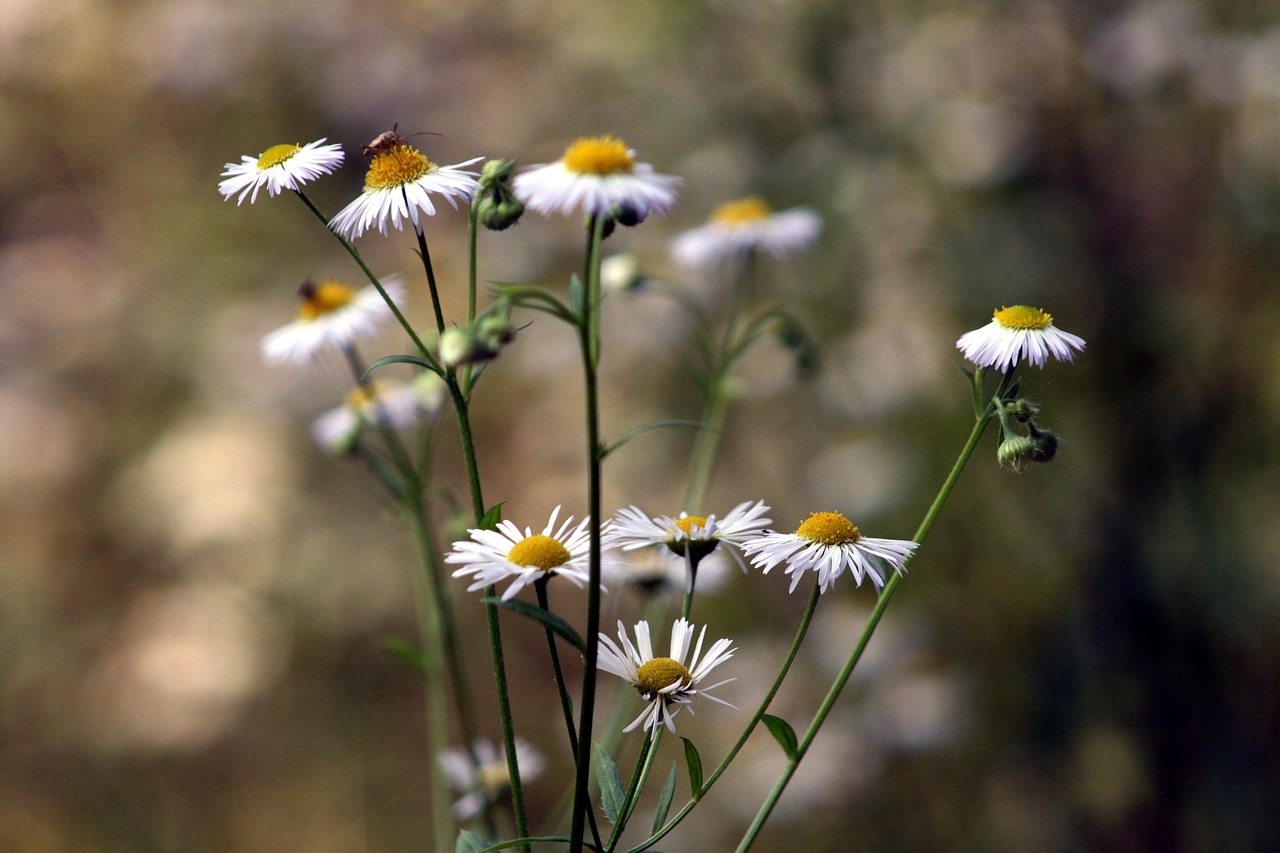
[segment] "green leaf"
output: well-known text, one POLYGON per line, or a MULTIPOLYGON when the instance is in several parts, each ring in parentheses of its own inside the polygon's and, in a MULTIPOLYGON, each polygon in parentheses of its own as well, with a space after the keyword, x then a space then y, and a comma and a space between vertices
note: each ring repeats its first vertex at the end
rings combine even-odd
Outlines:
POLYGON ((424 676, 428 676, 428 668, 424 654, 418 647, 408 640, 400 637, 385 637, 382 642, 383 650, 416 672, 424 676))
POLYGON ((617 766, 606 750, 597 743, 593 747, 598 781, 601 791, 602 808, 607 819, 612 823, 616 823, 625 803, 626 795, 617 766))
POLYGON ((575 273, 571 277, 569 290, 570 296, 570 306, 574 315, 579 318, 585 317, 585 305, 586 299, 585 286, 579 277, 575 273))
POLYGON ((431 363, 419 356, 407 355, 394 355, 381 358, 369 365, 365 371, 365 377, 376 369, 386 365, 401 363, 416 365, 439 375, 443 375, 438 364, 431 363))
POLYGON ((465 829, 460 831, 459 835, 455 843, 455 853, 479 853, 491 847, 493 843, 477 833, 465 829))
POLYGON ((585 655, 586 649, 586 644, 574 628, 561 618, 543 608, 514 599, 505 601, 498 597, 483 597, 481 603, 490 604, 507 609, 518 614, 537 621, 563 638, 585 655))
POLYGON ((696 798, 702 793, 703 776, 702 763, 697 749, 689 739, 682 737, 690 780, 692 796, 696 798))
POLYGON ((652 834, 656 834, 665 822, 674 796, 677 777, 677 762, 673 761, 671 768, 661 792, 655 813, 652 830, 652 834))
POLYGON ((488 530, 495 530, 502 519, 502 508, 506 501, 501 501, 488 509, 480 520, 478 524, 479 529, 488 530))
POLYGON ((788 758, 795 760, 797 753, 798 740, 795 733, 791 726, 783 719, 772 715, 766 714, 761 717, 761 721, 780 744, 788 758))
POLYGON ((640 425, 633 428, 603 449, 602 458, 608 455, 631 439, 646 432, 659 429, 678 427, 686 427, 698 429, 711 429, 700 421, 672 419, 640 425))

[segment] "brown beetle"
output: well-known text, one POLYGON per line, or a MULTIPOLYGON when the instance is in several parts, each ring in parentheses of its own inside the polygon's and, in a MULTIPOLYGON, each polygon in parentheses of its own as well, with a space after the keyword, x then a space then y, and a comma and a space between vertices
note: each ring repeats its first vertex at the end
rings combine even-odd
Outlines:
POLYGON ((363 154, 367 157, 390 150, 401 144, 411 137, 419 135, 428 135, 443 136, 443 134, 423 131, 403 136, 398 133, 398 122, 393 125, 392 130, 381 133, 362 148, 363 154))

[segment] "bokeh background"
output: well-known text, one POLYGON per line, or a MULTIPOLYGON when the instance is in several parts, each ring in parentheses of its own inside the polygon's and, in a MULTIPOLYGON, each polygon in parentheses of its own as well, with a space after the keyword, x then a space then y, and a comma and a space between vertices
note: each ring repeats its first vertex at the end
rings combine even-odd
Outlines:
MULTIPOLYGON (((348 390, 341 363, 310 371, 264 368, 258 340, 292 315, 295 286, 308 275, 357 277, 351 263, 292 196, 235 207, 215 191, 221 165, 279 142, 341 141, 349 164, 311 194, 331 214, 360 189, 358 146, 391 125, 446 134, 422 139, 439 163, 481 155, 547 163, 574 137, 611 131, 686 184, 677 210, 609 241, 638 255, 649 274, 716 295, 669 264, 667 242, 727 199, 747 194, 819 210, 826 226, 814 252, 760 273, 822 341, 822 370, 802 381, 780 348, 763 347, 746 366, 707 509, 763 497, 784 529, 814 509, 840 508, 875 536, 909 537, 964 439, 971 414, 952 342, 1004 303, 1041 304, 1089 344, 1078 364, 1030 372, 1024 384, 1064 443, 1056 463, 1020 476, 996 469, 990 433, 916 562, 860 673, 759 843, 759 851, 1259 851, 1280 849, 1280 304, 1280 7, 1268 0, 1197 2, 719 0, 359 2, 6 0, 0 4, 0 686, 0 849, 11 851, 406 851, 427 849, 430 777, 418 679, 382 649, 386 637, 414 637, 408 537, 362 470, 313 447, 308 424, 348 390)), ((537 526, 556 503, 581 514, 580 387, 571 339, 544 318, 493 365, 475 405, 486 493, 520 523, 537 526)), ((647 292, 609 299, 605 430, 698 413, 687 371, 692 331, 666 300, 647 292)), ((734 575, 696 613, 741 647, 726 698, 752 708, 803 604, 782 578, 734 575)), ((538 632, 507 619, 519 727, 551 763, 528 790, 535 827, 552 811, 569 778, 538 632)), ((764 732, 665 850, 731 850, 782 762, 764 732)), ((864 621, 873 597, 845 582, 822 603, 812 641, 775 709, 800 729, 864 621)), ((483 279, 564 285, 581 248, 576 222, 532 220, 481 241, 483 279)), ((690 435, 649 433, 610 460, 606 504, 678 511, 690 435)), ((428 232, 448 305, 460 311, 466 218, 445 208, 428 232)), ((375 268, 423 284, 409 238, 370 236, 359 243, 375 268)), ((733 713, 711 705, 681 725, 713 762, 730 742, 733 713)), ((479 633, 472 633, 474 693, 486 709, 494 700, 479 633)), ((464 487, 447 425, 436 462, 454 496, 464 487)), ((639 600, 619 589, 605 618, 634 616, 639 600)), ((466 630, 476 631, 478 606, 460 596, 466 630)), ((404 349, 390 332, 375 354, 404 349)), ((419 288, 410 316, 427 321, 419 288)))

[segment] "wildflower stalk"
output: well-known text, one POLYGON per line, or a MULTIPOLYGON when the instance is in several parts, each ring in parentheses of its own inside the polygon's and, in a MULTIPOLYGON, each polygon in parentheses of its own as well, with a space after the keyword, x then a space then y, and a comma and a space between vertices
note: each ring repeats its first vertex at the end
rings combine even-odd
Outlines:
MULTIPOLYGON (((750 848, 808 750, 854 670, 904 576, 901 572, 894 572, 882 591, 863 631, 851 654, 833 682, 805 733, 799 740, 792 756, 736 849, 736 853, 744 853, 750 848)), ((978 444, 988 424, 995 416, 995 403, 984 408, 977 418, 968 439, 951 470, 912 538, 915 543, 922 543, 936 520, 978 444)), ((997 401, 1011 384, 1013 367, 1004 374, 996 395, 997 401)), ((978 376, 972 381, 980 382, 982 377, 978 376)))
POLYGON ((657 747, 662 735, 662 728, 657 728, 652 736, 644 738, 640 754, 637 758, 636 769, 629 785, 608 842, 604 849, 608 853, 616 849, 617 844, 638 802, 639 794, 643 789, 652 769, 653 764, 658 752, 657 747))
POLYGON ((627 853, 640 853, 659 841, 683 821, 734 760, 766 713, 795 659, 811 624, 820 596, 820 586, 815 578, 813 589, 786 657, 774 681, 737 741, 713 772, 704 781, 699 791, 692 792, 689 800, 676 815, 669 818, 666 823, 641 844, 630 849, 627 853))
POLYGON ((589 577, 587 585, 586 651, 585 655, 578 739, 583 746, 577 754, 569 853, 580 853, 583 849, 585 816, 589 808, 590 749, 584 747, 592 742, 599 642, 601 563, 601 489, 603 452, 599 436, 598 366, 599 352, 599 281, 600 251, 605 223, 604 217, 592 216, 589 221, 584 280, 584 297, 578 329, 583 362, 588 460, 588 513, 591 518, 589 548, 589 577))
MULTIPOLYGON (((573 715, 572 701, 569 695, 565 681, 555 638, 555 633, 550 627, 546 627, 545 632, 554 678, 558 691, 572 755, 576 762, 579 746, 573 715)), ((546 612, 550 613, 547 590, 548 575, 533 582, 539 606, 546 612)))

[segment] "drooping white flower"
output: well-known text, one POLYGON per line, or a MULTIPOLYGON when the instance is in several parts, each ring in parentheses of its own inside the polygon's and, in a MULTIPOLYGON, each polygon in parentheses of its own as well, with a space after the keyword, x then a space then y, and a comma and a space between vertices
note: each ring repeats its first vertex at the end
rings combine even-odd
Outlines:
POLYGON ((641 725, 654 736, 660 724, 675 733, 674 717, 690 706, 694 697, 701 696, 731 708, 731 704, 711 695, 710 691, 735 679, 728 679, 709 685, 702 684, 713 670, 732 656, 735 650, 728 639, 717 640, 702 654, 706 628, 700 630, 691 657, 688 652, 695 628, 688 620, 677 619, 672 627, 670 654, 666 657, 654 656, 647 620, 635 624, 636 643, 632 645, 622 621, 618 622, 619 643, 603 633, 599 635, 600 642, 598 668, 623 678, 637 689, 647 706, 623 731, 630 731, 641 725))
POLYGON ((735 506, 720 520, 714 514, 706 516, 692 516, 682 512, 678 517, 663 516, 651 517, 635 506, 622 508, 615 516, 611 540, 614 546, 625 551, 655 545, 665 545, 674 553, 683 556, 690 550, 694 559, 698 560, 715 550, 722 543, 729 543, 728 553, 745 569, 745 565, 735 549, 749 537, 767 527, 771 520, 763 515, 770 510, 762 501, 747 501, 735 506))
POLYGON ((911 541, 873 538, 864 536, 859 529, 838 512, 815 512, 792 534, 769 532, 742 544, 743 552, 751 557, 752 564, 767 573, 776 565, 786 563, 785 573, 791 575, 792 581, 789 591, 794 591, 802 576, 809 570, 816 571, 821 592, 825 593, 840 575, 848 571, 859 586, 866 575, 878 589, 886 583, 885 565, 900 573, 919 544, 911 541))
MULTIPOLYGON (((358 291, 344 283, 331 280, 316 282, 308 280, 299 289, 300 302, 297 318, 292 322, 268 334, 262 341, 262 353, 267 363, 274 365, 285 363, 307 364, 323 352, 341 350, 360 340, 366 339, 378 333, 383 323, 394 315, 381 293, 371 285, 358 291)), ((393 277, 381 282, 386 294, 399 305, 404 299, 405 291, 400 279, 393 277)))
POLYGON ((436 212, 432 194, 443 196, 456 210, 459 202, 469 203, 479 189, 478 173, 463 168, 481 161, 483 157, 476 157, 451 166, 441 166, 434 163, 415 147, 402 143, 373 156, 369 164, 362 194, 340 211, 330 222, 330 228, 347 239, 355 239, 374 226, 385 235, 388 224, 400 230, 407 219, 420 232, 420 212, 430 216, 436 212))
POLYGON ((1050 355, 1060 361, 1072 362, 1074 355, 1072 350, 1083 351, 1086 343, 1081 337, 1059 330, 1053 324, 1053 317, 1041 309, 1023 305, 1014 305, 996 310, 990 323, 982 328, 965 333, 957 340, 957 346, 969 361, 980 367, 994 367, 1002 371, 1007 370, 1023 359, 1041 368, 1050 355))
POLYGON ((609 135, 577 139, 557 162, 532 167, 516 175, 511 186, 518 198, 530 208, 544 215, 578 213, 586 216, 619 218, 629 216, 640 222, 651 213, 666 214, 674 204, 681 178, 655 173, 651 165, 637 162, 633 151, 620 139, 609 135))
POLYGON ((320 446, 334 453, 343 453, 351 450, 359 437, 366 428, 379 422, 393 430, 407 429, 435 415, 443 404, 447 390, 444 381, 432 371, 422 371, 412 382, 378 381, 356 389, 343 404, 319 416, 312 424, 313 437, 320 446))
MULTIPOLYGON (((476 817, 489 805, 499 800, 510 789, 511 779, 504 748, 482 737, 473 743, 471 755, 463 748, 450 749, 438 756, 439 765, 450 786, 462 796, 453 804, 452 811, 455 819, 462 823, 476 817)), ((521 782, 526 782, 540 775, 546 763, 542 755, 524 740, 516 738, 515 751, 521 782)))
POLYGON ((255 202, 259 190, 266 186, 269 196, 275 196, 286 190, 299 190, 306 183, 322 175, 332 173, 342 162, 344 156, 338 144, 327 144, 324 138, 304 145, 286 144, 272 146, 257 157, 243 155, 239 164, 226 163, 218 191, 228 200, 239 192, 238 205, 248 196, 251 203, 255 202))
POLYGON ((586 518, 574 528, 572 515, 556 528, 556 521, 561 508, 557 505, 541 534, 534 534, 529 527, 523 532, 509 520, 500 521, 495 530, 469 529, 471 539, 453 542, 453 550, 445 556, 445 562, 463 566, 452 573, 454 577, 472 576, 474 580, 467 590, 472 591, 509 579, 514 579, 502 595, 503 600, 510 600, 524 587, 540 579, 555 575, 563 576, 582 588, 589 580, 590 519, 586 518))
POLYGON ((715 210, 707 223, 678 235, 672 242, 671 253, 676 263, 687 268, 701 268, 711 266, 725 258, 754 251, 762 251, 781 259, 813 244, 821 230, 821 218, 812 210, 803 206, 775 213, 761 198, 747 198, 724 204, 715 210))

